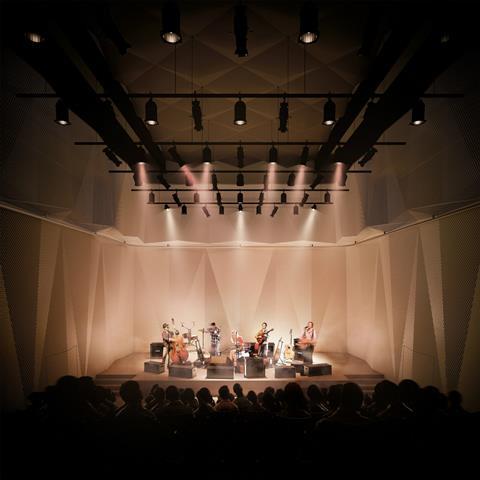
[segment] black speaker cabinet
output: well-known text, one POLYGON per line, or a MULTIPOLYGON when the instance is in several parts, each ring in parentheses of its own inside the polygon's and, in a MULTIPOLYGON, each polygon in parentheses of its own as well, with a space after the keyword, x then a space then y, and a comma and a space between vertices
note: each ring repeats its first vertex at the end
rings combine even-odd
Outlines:
POLYGON ((206 378, 211 379, 234 379, 234 365, 207 365, 207 374, 206 378))
POLYGON ((144 372, 155 373, 159 374, 164 372, 165 370, 165 366, 163 362, 159 361, 148 361, 144 362, 144 372))
POLYGON ((163 358, 163 352, 164 346, 163 342, 155 342, 150 344, 150 358, 163 358))
POLYGON ((305 366, 303 361, 297 360, 293 360, 292 363, 292 365, 295 369, 296 373, 303 375, 305 374, 304 369, 305 366))
POLYGON ((185 365, 177 364, 179 365, 175 365, 171 364, 169 368, 169 377, 188 378, 194 378, 196 375, 196 368, 195 366, 191 364, 185 365))
POLYGON ((322 364, 317 364, 305 365, 304 370, 305 368, 305 375, 308 376, 312 376, 331 375, 332 373, 332 367, 330 364, 324 363, 320 363, 322 364))
POLYGON ((265 365, 263 357, 248 357, 244 360, 246 361, 245 372, 245 377, 250 378, 265 378, 265 365))
POLYGON ((294 366, 276 366, 275 369, 275 378, 295 378, 296 376, 296 370, 294 366))

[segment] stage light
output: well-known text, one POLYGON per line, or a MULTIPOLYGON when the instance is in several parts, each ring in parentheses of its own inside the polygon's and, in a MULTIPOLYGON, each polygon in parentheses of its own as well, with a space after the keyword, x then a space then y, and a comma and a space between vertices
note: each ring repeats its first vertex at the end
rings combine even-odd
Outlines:
POLYGON ((150 204, 154 204, 155 202, 155 195, 153 191, 152 190, 149 194, 148 202, 146 203, 150 204))
POLYGON ((199 203, 200 199, 199 193, 197 192, 195 192, 193 197, 194 201, 194 203, 199 203))
POLYGON ((176 204, 180 207, 182 204, 180 200, 177 192, 175 192, 172 196, 174 201, 175 201, 176 204))
POLYGON ((305 145, 302 150, 300 157, 300 164, 304 166, 306 166, 308 161, 309 155, 309 147, 306 145, 305 145))
POLYGON ((103 149, 103 153, 107 156, 107 158, 115 164, 115 166, 119 167, 120 166, 122 162, 121 161, 109 147, 107 147, 103 149))
POLYGON ((69 118, 69 111, 67 105, 62 101, 64 100, 59 99, 56 103, 55 109, 56 111, 55 123, 64 126, 70 125, 69 118))
POLYGON ((168 190, 169 190, 171 186, 161 173, 157 177, 158 181, 168 190))
POLYGON ((318 11, 316 5, 312 2, 305 2, 302 7, 300 14, 300 31, 298 41, 304 44, 310 44, 315 42, 318 38, 319 33, 318 30, 318 11))
POLYGON ((288 104, 284 98, 283 102, 280 104, 279 115, 279 126, 278 130, 283 133, 287 132, 288 128, 287 127, 288 119, 289 115, 288 104))
POLYGON ((170 208, 168 204, 165 204, 164 206, 164 210, 169 210, 170 208))
POLYGON ((310 187, 312 190, 316 188, 323 180, 323 178, 324 178, 322 174, 317 174, 314 180, 310 186, 310 187))
POLYGON ((180 30, 180 12, 177 4, 173 1, 167 1, 164 5, 162 9, 162 22, 163 26, 162 31, 162 39, 167 43, 171 44, 175 44, 181 42, 182 38, 180 30))
POLYGON ((212 152, 209 146, 207 145, 203 148, 202 153, 203 164, 211 164, 212 162, 212 152))
POLYGON ((244 150, 242 146, 238 146, 237 151, 237 162, 238 168, 243 168, 244 166, 244 150))
POLYGON ((309 196, 305 191, 304 194, 300 203, 300 205, 302 208, 307 201, 309 197, 309 196))
POLYGON ((177 150, 175 144, 168 149, 168 151, 171 156, 178 164, 180 168, 184 166, 186 164, 185 163, 180 155, 177 150))
POLYGON ((239 186, 244 186, 244 175, 242 173, 238 173, 236 179, 236 185, 239 186))
POLYGON ((282 192, 281 197, 281 201, 282 205, 283 203, 287 203, 287 194, 284 192, 282 192))
POLYGON ((185 186, 190 187, 194 186, 193 185, 193 180, 190 174, 186 174, 185 177, 185 186))
POLYGON ((259 203, 256 207, 256 215, 258 215, 262 214, 262 205, 260 204, 259 203))
POLYGON ((36 28, 34 32, 33 28, 32 30, 25 32, 25 36, 27 40, 31 43, 36 45, 45 42, 45 34, 36 28))
POLYGON ((236 47, 235 54, 239 57, 244 57, 248 56, 247 43, 248 24, 247 20, 246 11, 246 7, 243 5, 236 5, 234 11, 234 31, 236 47))
POLYGON ((205 204, 202 208, 203 211, 206 216, 206 217, 210 217, 210 214, 205 204))
POLYGON ((264 201, 264 192, 262 192, 264 191, 260 192, 259 196, 259 200, 258 200, 260 205, 262 205, 264 201))
POLYGON ((358 164, 363 167, 367 163, 370 161, 377 152, 377 149, 373 147, 370 147, 370 148, 361 160, 358 161, 358 164))
POLYGON ((270 215, 272 217, 274 217, 276 214, 278 210, 278 208, 275 204, 270 215))
POLYGON ((324 202, 327 203, 331 203, 331 196, 330 192, 327 191, 324 196, 324 202))
POLYGON ((313 204, 311 208, 313 210, 317 210, 317 205, 315 204, 313 204))
POLYGON ((268 190, 269 189, 268 174, 265 174, 264 177, 264 190, 268 190))
POLYGON ((418 99, 414 104, 412 108, 411 115, 412 113, 410 125, 418 126, 426 122, 425 117, 425 106, 424 102, 420 99, 418 99))
POLYGON ((296 204, 293 208, 293 213, 294 215, 298 215, 299 213, 299 206, 297 205, 296 204))
POLYGON ((293 187, 295 184, 295 174, 292 172, 288 175, 287 186, 293 187))
POLYGON ((217 204, 220 205, 222 204, 222 197, 220 192, 217 192, 216 197, 217 204))
POLYGON ((234 124, 237 125, 241 126, 246 124, 247 123, 246 116, 246 104, 242 101, 240 97, 239 96, 239 100, 235 103, 234 112, 234 124))
POLYGON ((336 107, 335 103, 330 99, 332 98, 328 98, 324 105, 323 124, 327 126, 331 126, 335 124, 336 120, 336 107))
POLYGON ((187 215, 187 205, 183 204, 181 208, 181 214, 183 215, 187 215))
POLYGON ((146 103, 145 106, 145 123, 150 126, 158 125, 157 109, 157 105, 156 104, 151 97, 146 103))
POLYGON ((346 187, 347 175, 347 166, 345 163, 341 162, 336 162, 335 164, 334 179, 334 183, 338 186, 346 187))
POLYGON ((238 205, 238 210, 239 212, 243 212, 243 205, 244 204, 240 203, 238 205))
POLYGON ((202 112, 200 104, 200 101, 196 99, 195 98, 192 102, 192 116, 194 123, 194 130, 199 131, 203 130, 202 117, 202 112))
POLYGON ((141 186, 145 183, 146 177, 146 163, 144 162, 138 162, 134 164, 133 169, 134 173, 133 174, 133 178, 135 186, 141 186))
POLYGON ((276 164, 278 160, 278 150, 273 144, 269 151, 269 163, 272 164, 276 164))
POLYGON ((243 193, 241 192, 240 191, 237 195, 237 202, 239 203, 243 203, 244 199, 243 193))
POLYGON ((223 205, 219 205, 219 213, 220 215, 224 215, 224 207, 223 205))
POLYGON ((213 173, 212 176, 212 189, 214 190, 218 190, 218 182, 217 177, 215 173, 213 173))

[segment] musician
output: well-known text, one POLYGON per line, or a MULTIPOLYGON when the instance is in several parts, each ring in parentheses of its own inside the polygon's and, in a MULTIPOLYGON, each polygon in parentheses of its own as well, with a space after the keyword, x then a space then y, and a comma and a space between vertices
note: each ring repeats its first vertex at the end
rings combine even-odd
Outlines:
POLYGON ((216 326, 215 322, 212 322, 207 330, 211 337, 210 354, 212 356, 219 356, 220 354, 220 327, 216 326))
POLYGON ((268 345, 267 340, 269 331, 266 330, 268 326, 266 322, 261 323, 261 328, 257 333, 255 337, 256 337, 258 347, 258 351, 257 352, 259 356, 265 356, 268 345))
POLYGON ((168 323, 164 323, 163 326, 162 337, 164 345, 163 352, 163 360, 165 364, 165 357, 167 357, 167 365, 171 364, 170 363, 170 359, 169 350, 171 341, 173 337, 173 332, 171 331, 168 323))
POLYGON ((307 363, 313 363, 313 353, 317 339, 317 335, 314 326, 313 322, 309 321, 305 327, 301 336, 300 342, 303 353, 304 361, 307 363))

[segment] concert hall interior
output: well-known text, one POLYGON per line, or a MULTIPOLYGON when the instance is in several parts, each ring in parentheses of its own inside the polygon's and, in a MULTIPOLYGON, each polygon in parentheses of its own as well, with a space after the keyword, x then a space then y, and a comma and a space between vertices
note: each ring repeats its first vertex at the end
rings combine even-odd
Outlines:
POLYGON ((321 454, 332 462, 350 458, 351 469, 368 456, 395 462, 408 443, 407 465, 436 465, 441 457, 456 465, 474 453, 468 436, 479 429, 480 407, 480 59, 473 2, 409 2, 361 0, 149 0, 53 1, 4 0, 1 5, 0 324, 0 394, 2 425, 2 474, 13 479, 44 473, 56 478, 151 473, 176 469, 204 475, 241 465, 256 471, 284 466, 271 460, 279 451, 300 468, 316 470, 321 454), (59 461, 44 465, 48 452, 59 461), (64 470, 72 461, 78 471, 64 470))

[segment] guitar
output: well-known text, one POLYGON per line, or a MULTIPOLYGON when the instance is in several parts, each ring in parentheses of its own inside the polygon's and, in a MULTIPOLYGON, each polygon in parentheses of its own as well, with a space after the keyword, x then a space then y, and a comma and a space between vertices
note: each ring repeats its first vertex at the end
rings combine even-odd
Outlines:
POLYGON ((265 342, 268 337, 268 334, 274 330, 273 327, 272 329, 262 332, 257 333, 256 338, 257 342, 255 344, 254 350, 257 354, 260 350, 260 348, 265 342))
POLYGON ((289 332, 290 338, 290 344, 286 344, 285 346, 284 353, 284 358, 286 361, 290 361, 294 360, 294 351, 292 347, 293 343, 292 333, 292 329, 291 328, 289 332))
POLYGON ((281 336, 277 343, 275 351, 273 357, 273 362, 276 364, 280 359, 282 355, 283 343, 284 343, 282 338, 281 336))

